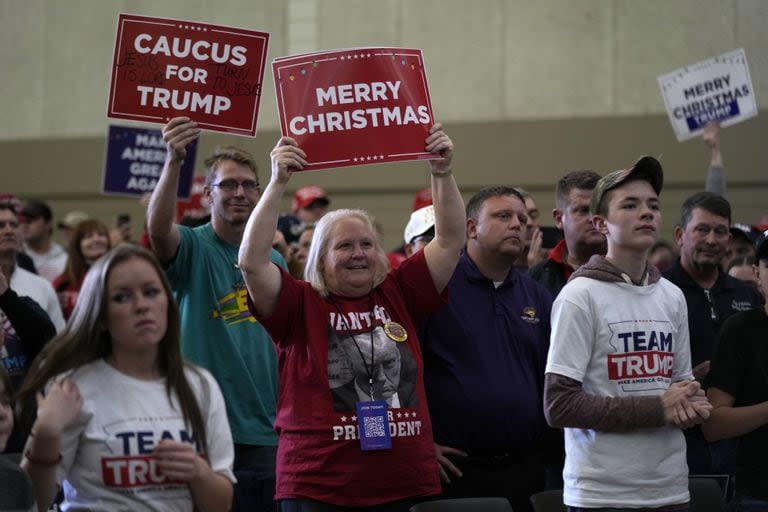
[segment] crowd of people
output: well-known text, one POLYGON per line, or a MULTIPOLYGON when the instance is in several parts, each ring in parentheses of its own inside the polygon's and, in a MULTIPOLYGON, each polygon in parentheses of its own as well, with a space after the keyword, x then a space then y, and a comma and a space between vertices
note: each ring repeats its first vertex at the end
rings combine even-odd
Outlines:
POLYGON ((704 189, 683 201, 671 241, 661 240, 664 172, 660 161, 646 155, 624 169, 602 174, 585 168, 566 172, 554 186, 553 240, 532 194, 511 184, 484 187, 464 202, 454 174, 454 143, 439 122, 425 138, 431 186, 416 193, 411 215, 404 215, 403 246, 386 251, 371 211, 333 208, 328 191, 313 185, 297 189, 288 214, 279 210, 293 173, 305 169, 307 156, 295 140, 283 136, 271 152, 271 172, 264 186, 252 154, 233 146, 218 147, 204 162, 209 218, 176 223, 176 192, 187 146, 202 133, 194 120, 179 116, 162 128, 168 157, 147 206, 146 232, 137 244, 123 221, 111 228, 81 212, 71 212, 57 225, 46 202, 0 195, 0 450, 17 456, 0 460, 4 487, 21 480, 34 491, 24 510, 160 510, 324 512, 362 510, 397 512, 436 498, 504 496, 516 512, 532 510, 530 496, 546 489, 561 489, 568 510, 689 510, 689 475, 723 474, 724 495, 738 511, 768 510, 768 486, 762 451, 768 444, 768 353, 761 347, 768 332, 768 225, 735 223, 728 200, 718 125, 708 124, 703 137, 711 156, 704 189), (66 231, 67 248, 52 240, 56 226, 66 231))

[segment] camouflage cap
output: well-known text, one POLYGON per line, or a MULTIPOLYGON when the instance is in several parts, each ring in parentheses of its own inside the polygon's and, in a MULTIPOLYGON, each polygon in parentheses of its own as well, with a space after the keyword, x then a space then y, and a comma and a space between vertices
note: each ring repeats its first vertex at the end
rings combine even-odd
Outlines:
POLYGON ((663 170, 661 165, 658 160, 650 156, 642 156, 631 168, 614 171, 606 175, 599 180, 593 192, 590 207, 590 214, 595 215, 599 210, 600 205, 606 193, 629 180, 640 180, 648 182, 657 194, 660 194, 663 184, 663 170))

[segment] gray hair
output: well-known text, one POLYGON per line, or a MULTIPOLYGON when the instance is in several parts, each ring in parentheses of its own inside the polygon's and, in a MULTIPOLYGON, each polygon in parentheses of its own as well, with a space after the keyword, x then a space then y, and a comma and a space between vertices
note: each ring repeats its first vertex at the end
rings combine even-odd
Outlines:
POLYGON ((374 288, 382 283, 389 271, 389 262, 377 236, 373 220, 369 213, 360 209, 340 209, 329 212, 317 222, 305 266, 304 277, 321 296, 326 297, 329 292, 323 270, 324 259, 329 250, 331 233, 336 224, 345 219, 354 218, 361 220, 373 234, 376 254, 376 267, 373 284, 374 288))

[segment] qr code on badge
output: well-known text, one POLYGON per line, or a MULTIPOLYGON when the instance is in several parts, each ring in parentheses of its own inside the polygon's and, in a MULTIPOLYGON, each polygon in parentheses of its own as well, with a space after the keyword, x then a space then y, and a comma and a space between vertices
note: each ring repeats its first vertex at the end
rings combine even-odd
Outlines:
POLYGON ((365 437, 371 438, 374 437, 386 437, 386 432, 385 428, 384 417, 380 416, 375 416, 371 417, 363 417, 364 423, 365 437))

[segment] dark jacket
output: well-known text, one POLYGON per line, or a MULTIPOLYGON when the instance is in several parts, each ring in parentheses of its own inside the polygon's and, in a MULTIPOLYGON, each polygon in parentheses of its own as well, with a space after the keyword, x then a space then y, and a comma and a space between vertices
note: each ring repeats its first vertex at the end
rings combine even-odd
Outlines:
POLYGON ((573 270, 565 261, 567 250, 565 240, 561 240, 552 250, 548 258, 528 270, 528 275, 551 292, 553 296, 557 296, 561 290, 567 283, 573 270))
POLYGON ((703 362, 712 359, 718 334, 724 321, 735 313, 761 307, 762 297, 755 288, 723 272, 719 273, 718 279, 710 290, 702 289, 684 269, 679 259, 662 275, 682 290, 687 304, 691 346, 691 362, 694 367, 703 362))

